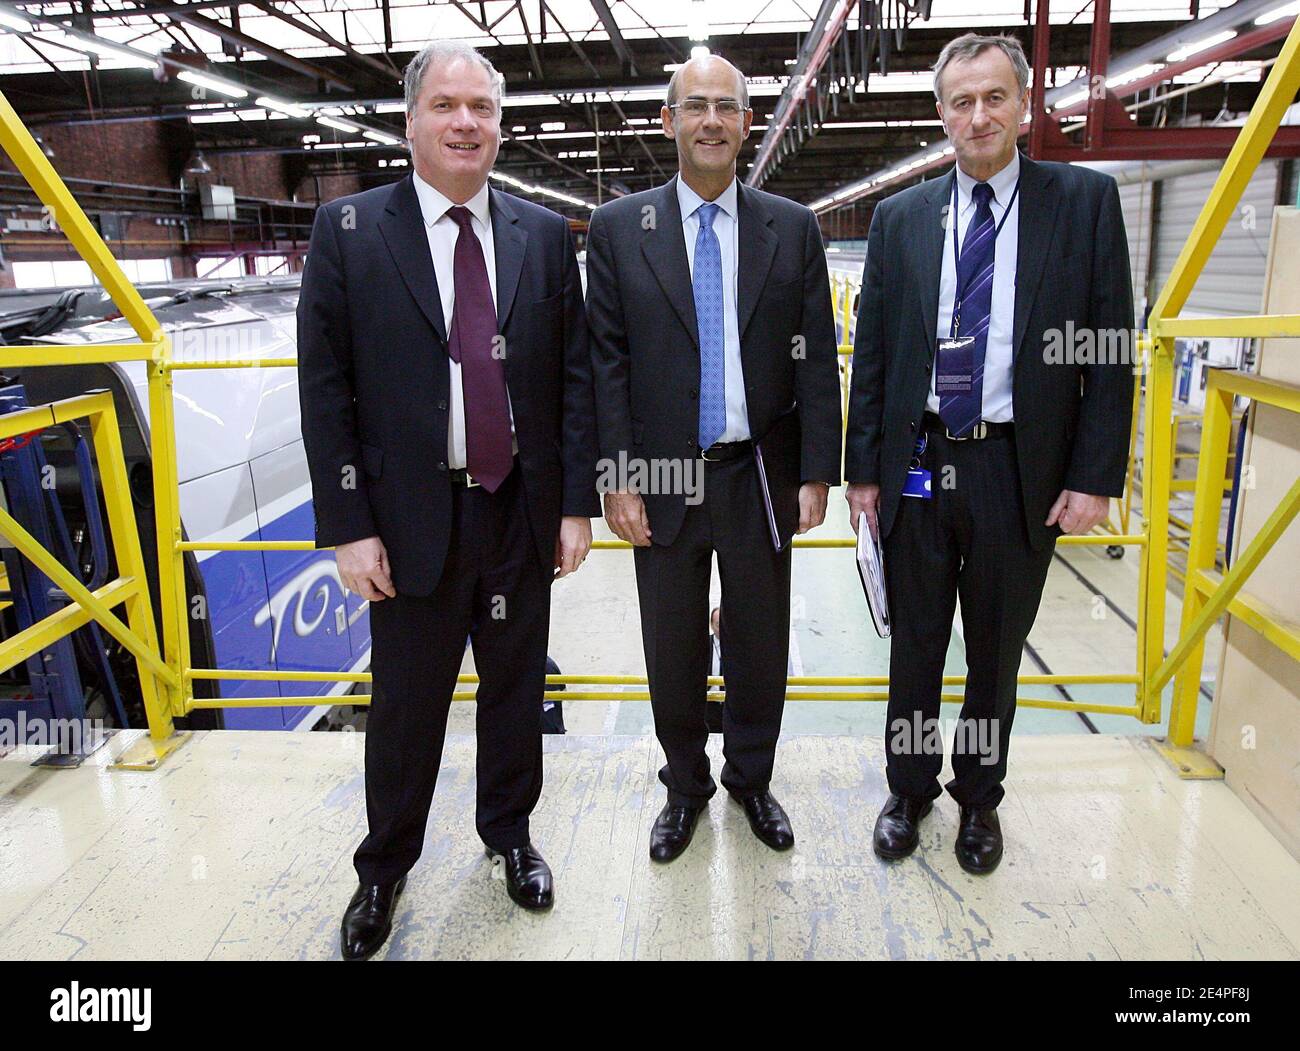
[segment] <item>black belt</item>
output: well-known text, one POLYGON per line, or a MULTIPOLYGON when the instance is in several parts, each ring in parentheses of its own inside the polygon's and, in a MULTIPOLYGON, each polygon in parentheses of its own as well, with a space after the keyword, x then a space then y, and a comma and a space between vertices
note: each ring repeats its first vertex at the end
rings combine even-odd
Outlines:
POLYGON ((720 442, 700 451, 700 458, 710 462, 729 460, 750 452, 752 448, 752 440, 748 439, 741 441, 724 443, 720 442))
POLYGON ((927 411, 924 415, 923 423, 926 430, 941 434, 953 441, 962 441, 974 439, 1003 438, 1012 436, 1014 432, 1014 425, 1013 421, 1003 422, 978 421, 972 428, 969 434, 962 436, 953 435, 938 415, 927 411))

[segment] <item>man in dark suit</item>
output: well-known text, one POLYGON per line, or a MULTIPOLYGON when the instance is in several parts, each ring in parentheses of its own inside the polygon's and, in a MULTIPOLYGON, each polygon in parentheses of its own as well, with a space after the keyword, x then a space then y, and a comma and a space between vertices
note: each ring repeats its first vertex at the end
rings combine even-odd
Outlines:
POLYGON ((651 831, 650 854, 657 861, 670 861, 685 849, 715 786, 709 771, 706 681, 709 668, 708 595, 713 554, 717 555, 727 622, 728 693, 723 711, 724 787, 743 807, 756 836, 775 850, 793 845, 791 823, 769 789, 783 708, 789 636, 790 538, 823 522, 828 487, 839 482, 841 443, 836 345, 823 244, 815 216, 803 206, 739 184, 735 159, 752 121, 743 74, 723 58, 709 56, 687 62, 673 75, 661 116, 664 132, 677 143, 679 174, 664 186, 615 200, 594 212, 588 236, 587 305, 592 341, 602 465, 629 468, 603 488, 606 520, 617 535, 633 544, 646 661, 656 730, 668 762, 659 773, 669 796, 651 831))
POLYGON ((861 516, 884 538, 886 579, 892 622, 887 738, 888 799, 875 825, 874 849, 884 859, 900 859, 916 848, 919 824, 941 792, 942 738, 937 731, 943 668, 956 602, 960 598, 968 674, 947 789, 961 806, 956 858, 971 873, 992 872, 1004 847, 996 808, 1002 799, 1021 651, 1036 615, 1057 536, 1086 533, 1106 518, 1110 497, 1122 493, 1131 421, 1132 359, 1098 363, 1093 355, 1059 354, 1063 335, 1090 332, 1131 349, 1133 315, 1128 252, 1116 183, 1107 175, 1062 164, 1033 162, 1017 153, 1016 140, 1028 103, 1028 64, 1015 39, 967 34, 945 47, 934 69, 938 108, 956 155, 956 171, 881 201, 872 217, 855 340, 845 467, 852 525, 858 530, 861 516))
POLYGON ((465 45, 438 42, 418 54, 406 71, 407 132, 415 173, 397 183, 337 200, 318 209, 298 307, 298 346, 303 436, 312 479, 317 546, 335 546, 342 584, 371 602, 374 690, 367 723, 365 769, 369 832, 353 857, 360 884, 342 920, 343 957, 366 958, 384 942, 406 874, 420 856, 457 674, 471 633, 477 673, 477 830, 491 856, 501 858, 511 899, 528 909, 551 906, 552 873, 529 839, 529 818, 542 784, 541 720, 552 579, 575 570, 590 548, 590 517, 601 513, 595 487, 596 442, 590 360, 578 267, 566 220, 549 210, 487 187, 500 142, 501 80, 491 63, 465 45))

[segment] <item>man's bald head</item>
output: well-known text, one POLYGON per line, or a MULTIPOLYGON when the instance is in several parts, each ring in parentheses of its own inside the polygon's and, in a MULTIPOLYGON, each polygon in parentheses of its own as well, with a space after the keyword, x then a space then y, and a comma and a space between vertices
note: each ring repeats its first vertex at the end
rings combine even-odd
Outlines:
POLYGON ((699 78, 715 75, 721 70, 729 70, 736 82, 736 97, 746 109, 749 104, 747 86, 743 73, 729 61, 718 55, 710 54, 690 59, 675 70, 670 79, 667 92, 666 105, 673 106, 685 95, 690 93, 690 84, 699 78))

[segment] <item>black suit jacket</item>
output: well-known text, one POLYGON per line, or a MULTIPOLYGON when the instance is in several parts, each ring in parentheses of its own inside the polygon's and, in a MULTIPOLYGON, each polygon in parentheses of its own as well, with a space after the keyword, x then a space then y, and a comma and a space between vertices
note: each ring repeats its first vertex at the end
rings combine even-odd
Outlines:
MULTIPOLYGON (((587 243, 587 311, 591 335, 602 459, 689 460, 698 456, 700 358, 691 278, 675 177, 664 186, 610 201, 592 214, 587 243)), ((836 339, 823 244, 815 215, 805 206, 741 184, 738 188, 738 321, 749 428, 753 439, 762 439, 781 416, 793 410, 799 424, 797 438, 765 453, 785 457, 784 475, 838 485, 841 459, 841 420, 836 339)), ((679 530, 687 506, 682 493, 642 494, 655 544, 671 544, 679 530)), ((777 515, 781 533, 791 532, 789 513, 777 515)))
MULTIPOLYGON (((452 493, 447 461, 450 375, 447 332, 427 237, 412 178, 336 200, 317 210, 297 311, 299 380, 303 436, 312 482, 318 548, 378 535, 387 548, 395 589, 412 595, 431 594, 441 575, 450 534, 452 493)), ((498 327, 504 338, 505 367, 530 528, 542 566, 551 567, 561 515, 596 516, 601 512, 595 489, 596 438, 589 349, 578 266, 566 220, 547 209, 492 189, 490 207, 495 253, 498 327)))
MULTIPOLYGON (((1112 177, 1090 169, 1053 162, 1036 162, 1020 157, 1019 226, 1013 333, 1013 411, 1024 516, 1032 545, 1041 549, 1060 535, 1060 528, 1043 526, 1051 507, 1063 489, 1108 496, 1122 496, 1132 420, 1133 364, 1122 360, 1100 363, 1087 353, 1061 359, 1050 339, 1083 330, 1122 332, 1131 347, 1134 322, 1129 257, 1117 185, 1112 177)), ((855 337, 845 462, 847 482, 881 485, 879 520, 883 536, 892 526, 928 395, 935 353, 939 287, 945 235, 944 210, 952 198, 953 172, 885 199, 875 209, 870 227, 855 337)))

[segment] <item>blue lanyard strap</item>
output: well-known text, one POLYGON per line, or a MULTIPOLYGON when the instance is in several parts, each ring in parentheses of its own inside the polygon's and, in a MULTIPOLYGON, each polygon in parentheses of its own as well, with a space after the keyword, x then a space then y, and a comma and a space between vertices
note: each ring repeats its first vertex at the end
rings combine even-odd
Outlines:
MULTIPOLYGON (((958 242, 957 177, 954 171, 951 209, 954 262, 954 276, 956 281, 960 272, 960 250, 958 242)), ((958 286, 955 293, 954 304, 950 328, 950 336, 954 338, 957 334, 961 305, 966 290, 958 286)), ((1018 178, 1006 207, 1002 218, 995 228, 994 244, 1010 216, 1019 190, 1019 180, 1018 178)))

